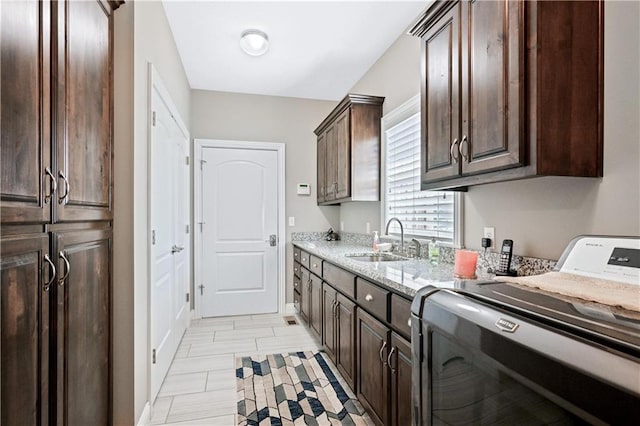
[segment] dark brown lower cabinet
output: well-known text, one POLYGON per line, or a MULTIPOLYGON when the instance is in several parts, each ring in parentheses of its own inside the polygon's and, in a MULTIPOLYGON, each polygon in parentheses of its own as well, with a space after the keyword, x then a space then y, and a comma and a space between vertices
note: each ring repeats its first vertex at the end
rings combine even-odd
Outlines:
POLYGON ((391 410, 391 420, 390 424, 393 426, 407 426, 412 424, 412 400, 411 396, 412 390, 412 362, 411 343, 394 332, 391 332, 391 345, 390 354, 388 357, 388 364, 390 368, 391 376, 390 386, 391 410))
POLYGON ((389 372, 387 366, 387 353, 389 346, 390 329, 358 307, 357 312, 357 361, 358 368, 357 381, 357 396, 376 424, 381 425, 388 424, 389 412, 389 372))
POLYGON ((355 387, 355 304, 348 299, 343 295, 325 283, 323 286, 323 343, 326 353, 335 364, 343 378, 353 390, 355 387))
POLYGON ((303 320, 308 324, 309 320, 310 310, 309 303, 310 281, 310 272, 302 267, 301 269, 301 277, 300 300, 300 314, 303 320))
POLYGON ((322 338, 322 279, 312 274, 309 276, 311 277, 309 289, 309 324, 311 332, 318 338, 319 342, 322 338))
POLYGON ((58 276, 56 291, 56 311, 55 315, 57 362, 53 376, 57 397, 54 413, 58 425, 108 425, 111 419, 111 372, 109 360, 110 356, 110 311, 112 230, 65 231, 55 234, 58 276))
POLYGON ((337 291, 330 286, 324 283, 322 287, 322 311, 323 333, 322 343, 326 353, 333 362, 336 363, 336 350, 335 331, 336 325, 334 320, 335 314, 335 306, 337 295, 337 291))
POLYGON ((22 237, 3 237, 0 246, 1 287, 0 291, 1 369, 1 411, 0 424, 5 425, 49 425, 49 337, 50 333, 49 320, 49 304, 51 288, 55 283, 50 282, 55 275, 49 251, 49 237, 46 233, 22 237))

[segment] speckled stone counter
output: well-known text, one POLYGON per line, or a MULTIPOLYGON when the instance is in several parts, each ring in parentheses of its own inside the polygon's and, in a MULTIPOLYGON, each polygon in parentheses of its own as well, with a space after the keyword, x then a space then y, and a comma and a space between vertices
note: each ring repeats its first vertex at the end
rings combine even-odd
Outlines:
MULTIPOLYGON (((447 288, 459 288, 464 281, 453 278, 453 263, 442 263, 434 266, 424 259, 415 259, 381 262, 371 262, 354 260, 345 255, 354 255, 372 253, 371 247, 346 241, 292 241, 293 245, 311 254, 322 258, 344 269, 354 273, 376 283, 411 297, 415 296, 418 289, 430 285, 447 288)), ((478 271, 478 280, 472 281, 485 281, 493 278, 493 274, 478 271)))

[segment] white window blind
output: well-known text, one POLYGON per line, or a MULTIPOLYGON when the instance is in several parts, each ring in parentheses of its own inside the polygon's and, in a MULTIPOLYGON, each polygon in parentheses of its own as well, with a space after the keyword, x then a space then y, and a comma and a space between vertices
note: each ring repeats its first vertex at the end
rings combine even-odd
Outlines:
MULTIPOLYGON (((453 243, 454 239, 455 216, 454 205, 455 194, 450 192, 420 190, 420 146, 421 142, 420 133, 420 113, 418 112, 385 130, 386 150, 385 184, 386 188, 385 201, 385 224, 391 217, 397 217, 403 224, 405 236, 429 239, 433 237, 442 242, 453 243)), ((400 229, 395 220, 389 228, 389 233, 400 234, 400 229)))

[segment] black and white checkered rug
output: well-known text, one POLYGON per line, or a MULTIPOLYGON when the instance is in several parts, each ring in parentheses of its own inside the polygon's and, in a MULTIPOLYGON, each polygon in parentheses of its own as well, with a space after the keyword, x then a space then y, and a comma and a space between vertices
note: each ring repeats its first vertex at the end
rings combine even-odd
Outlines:
POLYGON ((364 425, 369 424, 362 407, 349 389, 341 384, 336 374, 322 353, 306 352, 297 352, 286 354, 276 354, 257 357, 244 357, 236 359, 236 372, 238 395, 238 424, 250 426, 257 425, 364 425))

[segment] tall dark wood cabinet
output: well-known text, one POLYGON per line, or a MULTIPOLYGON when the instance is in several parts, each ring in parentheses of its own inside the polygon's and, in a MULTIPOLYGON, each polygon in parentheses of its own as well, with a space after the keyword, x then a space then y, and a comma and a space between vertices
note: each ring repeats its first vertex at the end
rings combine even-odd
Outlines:
POLYGON ((422 189, 456 189, 468 186, 538 176, 563 176, 602 177, 603 116, 603 1, 593 0, 580 2, 505 0, 487 2, 468 0, 438 0, 427 10, 409 33, 422 38, 422 189))
POLYGON ((0 42, 2 90, 0 94, 1 137, 0 228, 1 272, 0 319, 2 358, 0 376, 1 424, 84 424, 107 425, 111 423, 112 402, 111 339, 113 152, 112 130, 113 114, 113 11, 122 3, 118 1, 57 2, 43 1, 4 2, 0 12, 2 37, 0 42))

